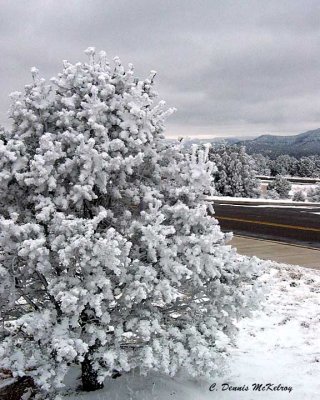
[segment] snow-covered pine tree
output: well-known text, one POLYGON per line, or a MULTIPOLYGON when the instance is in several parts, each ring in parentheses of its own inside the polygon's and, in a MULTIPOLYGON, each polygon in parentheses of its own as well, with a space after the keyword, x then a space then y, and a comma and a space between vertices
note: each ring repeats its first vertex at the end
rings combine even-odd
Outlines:
POLYGON ((319 183, 313 188, 309 189, 307 193, 307 197, 308 201, 313 202, 320 202, 320 183, 319 183))
POLYGON ((313 155, 308 157, 303 157, 298 161, 297 166, 297 172, 298 176, 307 177, 312 177, 317 176, 316 169, 316 159, 313 155))
POLYGON ((258 175, 269 176, 270 176, 271 172, 270 167, 270 161, 269 157, 263 155, 259 153, 258 154, 254 154, 253 153, 252 158, 254 162, 254 169, 258 175))
POLYGON ((244 146, 224 146, 224 145, 217 148, 211 148, 209 154, 210 160, 214 162, 217 168, 214 172, 215 181, 214 181, 217 192, 223 196, 242 197, 256 198, 260 196, 259 184, 256 178, 255 165, 254 161, 246 152, 244 146))
POLYGON ((300 202, 304 202, 306 201, 306 197, 305 193, 301 190, 300 190, 298 191, 297 191, 293 194, 292 199, 294 201, 300 202))
POLYGON ((267 189, 266 193, 265 194, 265 198, 268 199, 276 200, 280 199, 279 193, 276 190, 272 189, 267 189))
POLYGON ((114 68, 109 65, 103 52, 96 61, 94 48, 88 48, 90 62, 73 64, 65 61, 63 71, 48 85, 33 68, 33 83, 25 87, 25 94, 14 93, 10 115, 14 123, 0 143, 1 162, 0 183, 0 299, 5 338, 0 345, 0 367, 9 368, 17 376, 30 375, 45 392, 60 387, 70 365, 81 364, 83 390, 94 390, 102 386, 104 379, 116 370, 122 372, 139 367, 141 372, 155 370, 174 375, 181 367, 192 375, 210 375, 219 370, 226 355, 225 350, 235 331, 234 320, 250 313, 256 293, 254 279, 259 261, 238 255, 229 245, 216 220, 212 218, 202 194, 212 185, 212 163, 207 161, 208 149, 184 154, 163 139, 164 118, 171 113, 162 101, 155 103, 154 72, 144 81, 134 78, 132 65, 126 71, 118 58, 114 59, 114 68))
POLYGON ((270 160, 271 168, 271 174, 272 176, 283 175, 283 176, 288 175, 294 175, 294 171, 296 170, 297 164, 297 160, 293 157, 290 156, 286 154, 284 154, 279 156, 275 159, 274 160, 270 160))
POLYGON ((280 199, 284 199, 289 198, 289 193, 291 189, 291 185, 289 181, 284 177, 280 175, 277 175, 274 179, 274 180, 269 183, 267 187, 267 193, 273 190, 278 193, 280 199))

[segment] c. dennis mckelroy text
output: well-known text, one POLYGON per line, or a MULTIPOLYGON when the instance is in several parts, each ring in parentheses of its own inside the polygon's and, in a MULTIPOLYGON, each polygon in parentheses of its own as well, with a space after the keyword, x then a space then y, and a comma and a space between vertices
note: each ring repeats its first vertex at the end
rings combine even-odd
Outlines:
POLYGON ((274 392, 286 392, 291 393, 292 389, 293 390, 292 386, 284 385, 280 383, 275 384, 273 383, 254 383, 250 385, 246 385, 246 384, 241 386, 233 385, 229 383, 223 383, 219 385, 219 384, 214 383, 209 387, 209 391, 246 391, 265 392, 269 391, 274 392))

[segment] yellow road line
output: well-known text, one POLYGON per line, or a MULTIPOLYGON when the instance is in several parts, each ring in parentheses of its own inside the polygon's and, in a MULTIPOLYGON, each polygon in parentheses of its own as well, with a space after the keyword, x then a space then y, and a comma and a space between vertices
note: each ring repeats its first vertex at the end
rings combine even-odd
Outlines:
POLYGON ((219 216, 214 216, 219 220, 226 220, 240 222, 250 223, 260 225, 264 225, 276 227, 292 229, 306 231, 320 232, 320 229, 314 228, 304 227, 291 225, 281 224, 263 221, 249 220, 244 219, 227 217, 219 216))

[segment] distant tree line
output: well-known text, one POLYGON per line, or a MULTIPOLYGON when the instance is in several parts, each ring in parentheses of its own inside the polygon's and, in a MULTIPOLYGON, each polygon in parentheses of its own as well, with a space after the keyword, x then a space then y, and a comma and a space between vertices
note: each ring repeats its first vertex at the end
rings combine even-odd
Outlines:
POLYGON ((271 159, 267 156, 260 154, 252 154, 255 164, 255 169, 258 175, 272 176, 283 175, 289 176, 308 177, 320 177, 320 155, 306 156, 299 159, 292 156, 286 155, 281 155, 274 159, 271 159))
POLYGON ((214 162, 215 168, 213 171, 216 194, 222 196, 250 198, 255 198, 264 197, 270 199, 288 199, 292 197, 293 201, 305 202, 303 201, 320 202, 320 184, 306 190, 300 190, 291 194, 292 185, 285 176, 316 177, 320 177, 320 156, 310 156, 297 159, 288 155, 282 155, 273 160, 260 154, 250 155, 246 153, 245 147, 241 147, 234 145, 220 145, 209 148, 209 159, 214 162), (262 195, 259 180, 255 177, 258 175, 276 176, 274 180, 268 184, 266 194, 262 195))

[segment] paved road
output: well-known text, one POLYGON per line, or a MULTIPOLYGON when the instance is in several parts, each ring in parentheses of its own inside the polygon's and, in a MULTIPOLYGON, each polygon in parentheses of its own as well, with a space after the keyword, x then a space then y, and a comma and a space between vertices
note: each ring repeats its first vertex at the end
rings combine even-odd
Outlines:
POLYGON ((249 205, 223 204, 223 200, 214 202, 215 217, 219 220, 222 230, 227 231, 232 231, 237 234, 248 236, 270 239, 292 243, 300 243, 307 246, 320 248, 320 207, 277 207, 264 205, 264 206, 249 205))
POLYGON ((230 243, 233 247, 236 247, 238 252, 241 254, 249 256, 256 256, 262 259, 270 260, 282 263, 297 265, 309 268, 318 269, 320 270, 320 249, 312 249, 303 246, 292 244, 282 243, 274 241, 240 236, 235 236, 230 243))

